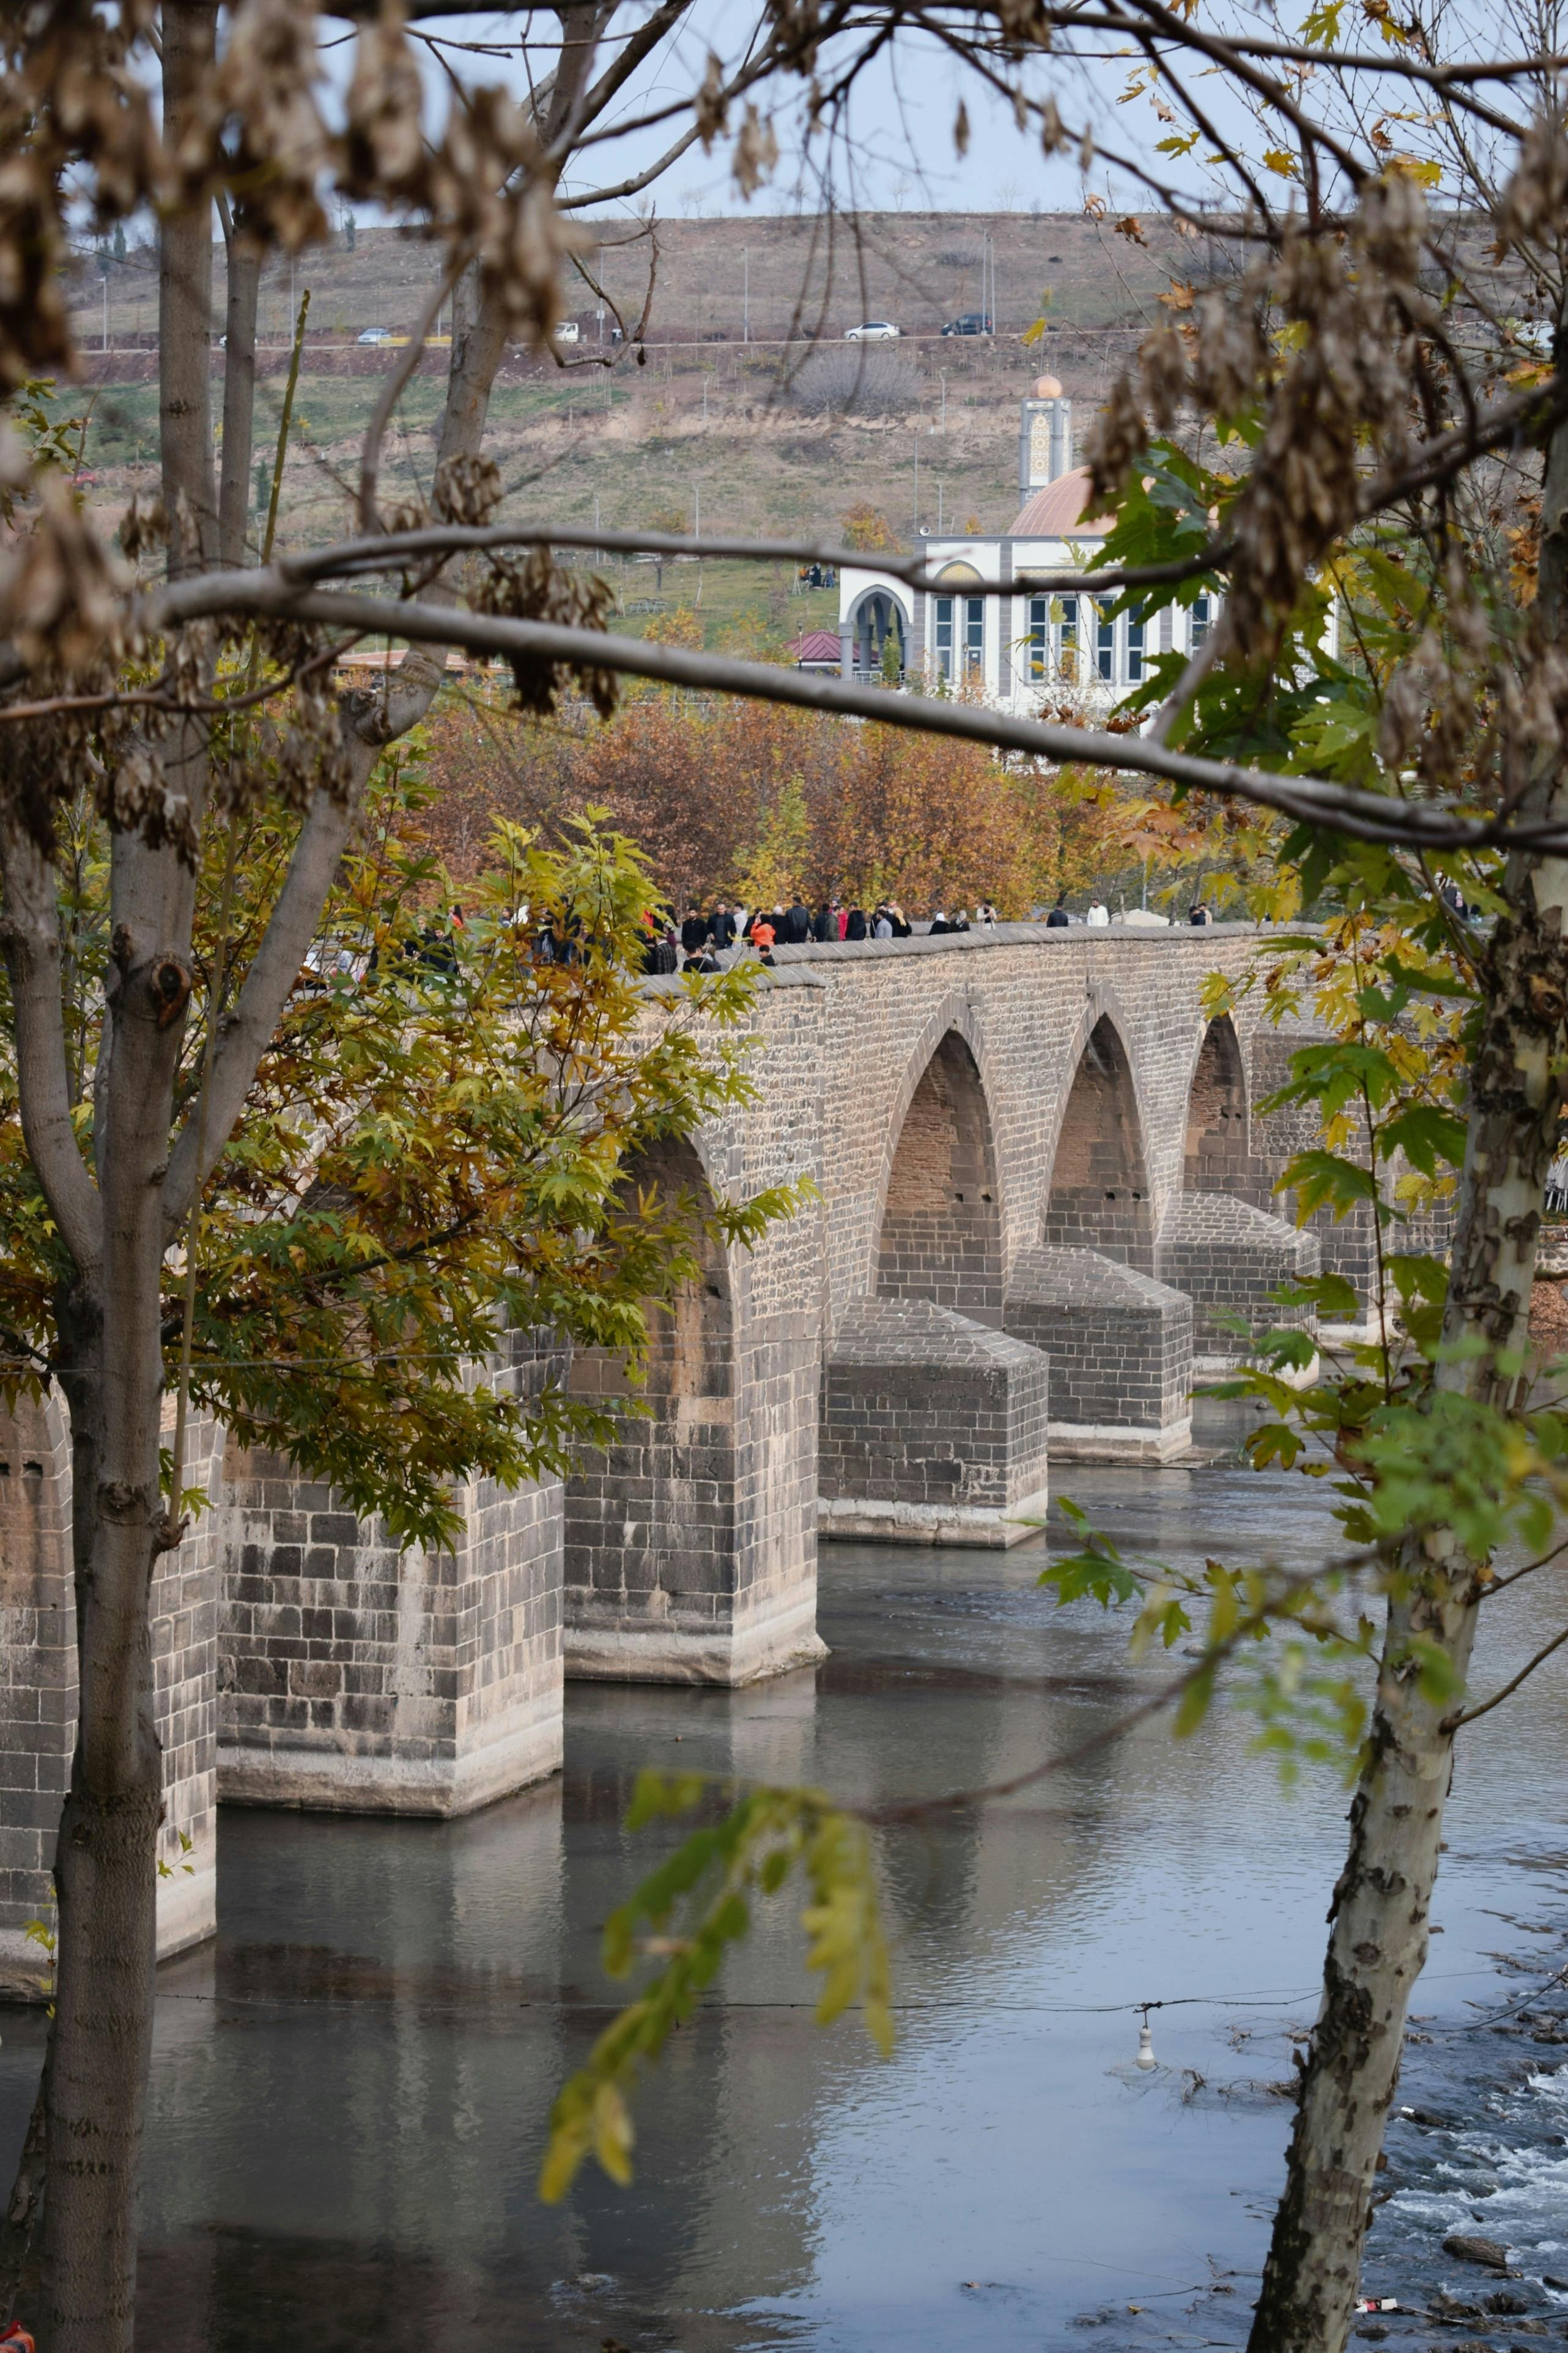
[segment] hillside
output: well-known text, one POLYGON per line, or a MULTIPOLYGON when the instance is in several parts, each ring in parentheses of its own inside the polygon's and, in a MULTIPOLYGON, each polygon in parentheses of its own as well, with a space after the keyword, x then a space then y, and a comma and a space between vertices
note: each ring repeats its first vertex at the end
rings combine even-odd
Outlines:
MULTIPOLYGON (((889 214, 849 224, 765 216, 659 222, 653 237, 612 247, 605 226, 604 285, 630 320, 649 299, 647 365, 599 342, 595 308, 580 287, 582 343, 565 365, 520 350, 510 356, 494 397, 490 444, 510 486, 505 513, 623 526, 653 522, 771 533, 831 533, 850 502, 868 499, 906 542, 920 522, 1004 526, 1016 508, 1016 401, 1043 366, 1054 369, 1087 413, 1157 305, 1176 253, 1146 248, 1085 216, 889 214), (906 332, 898 346, 873 353, 875 393, 849 415, 811 406, 810 367, 837 366, 853 389, 853 353, 841 331, 858 317, 892 317, 906 332), (984 257, 994 260, 995 340, 941 338, 942 321, 980 306, 984 257), (1045 310, 1046 333, 1031 349, 1019 337, 1045 310), (813 332, 832 354, 811 358, 813 332)), ((284 491, 281 537, 291 545, 337 533, 362 433, 390 353, 353 348, 351 338, 368 324, 402 329, 416 317, 432 282, 431 250, 390 230, 362 228, 297 264, 293 289, 311 288, 310 323, 284 491)), ((117 512, 153 461, 156 284, 149 257, 134 253, 108 270, 109 349, 98 352, 103 301, 96 272, 80 281, 78 313, 92 387, 88 453, 98 496, 117 512)), ((706 565, 700 592, 710 637, 746 614, 748 631, 773 638, 824 618, 828 606, 786 594, 789 583, 706 565)), ((387 495, 427 486, 446 353, 433 349, 407 391, 383 468, 387 495)), ((266 353, 258 448, 270 438, 280 396, 291 273, 270 269, 261 302, 266 353)), ((656 582, 649 565, 619 574, 626 601, 645 608, 698 597, 697 567, 681 565, 656 582)), ((223 361, 214 349, 215 413, 223 361)))

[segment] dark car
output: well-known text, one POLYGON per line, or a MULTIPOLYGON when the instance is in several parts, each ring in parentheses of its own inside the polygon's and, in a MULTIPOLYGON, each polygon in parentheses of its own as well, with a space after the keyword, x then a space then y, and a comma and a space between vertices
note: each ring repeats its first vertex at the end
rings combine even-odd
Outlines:
POLYGON ((967 335, 991 335, 994 332, 994 321, 988 313, 966 313, 945 323, 941 330, 942 336, 967 335))

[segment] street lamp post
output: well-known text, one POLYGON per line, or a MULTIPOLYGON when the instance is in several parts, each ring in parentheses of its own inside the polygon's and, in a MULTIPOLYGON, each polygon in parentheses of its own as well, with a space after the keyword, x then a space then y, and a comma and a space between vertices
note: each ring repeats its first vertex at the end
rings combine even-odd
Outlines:
POLYGON ((743 278, 743 342, 749 344, 750 338, 749 322, 749 248, 742 247, 743 278))

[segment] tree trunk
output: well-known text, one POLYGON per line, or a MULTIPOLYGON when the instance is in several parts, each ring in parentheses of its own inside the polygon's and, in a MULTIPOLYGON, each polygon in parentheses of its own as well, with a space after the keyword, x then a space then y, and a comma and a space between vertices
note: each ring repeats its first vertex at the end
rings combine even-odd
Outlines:
MULTIPOLYGON (((189 997, 195 877, 174 852, 117 831, 110 845, 111 946, 93 1111, 101 1250, 89 1282, 61 1304, 59 1323, 73 1442, 73 1542, 78 1624, 79 1723, 70 1783, 62 1812, 55 1868, 58 1926, 55 2019, 48 2074, 42 2317, 48 2353, 128 2353, 133 2337, 138 2179, 153 2021, 157 1832, 163 1811, 162 1760, 155 1723, 148 1605, 153 1565, 166 1536, 160 1478, 163 1203, 176 1064, 189 997)), ((199 567, 216 554, 208 386, 212 269, 210 206, 163 222, 160 286, 160 391, 163 488, 171 519, 170 575, 199 567)), ((163 7, 164 129, 174 137, 211 61, 216 15, 214 0, 163 7)), ((160 747, 166 783, 201 828, 209 778, 205 722, 181 718, 160 747)))
POLYGON ((250 509, 255 397, 257 323, 262 248, 247 237, 244 207, 237 207, 227 249, 226 328, 218 530, 218 560, 225 568, 237 568, 245 563, 247 522, 250 509))
MULTIPOLYGON (((1252 2353, 1342 2353, 1352 2316, 1384 2121, 1397 2082, 1409 1997, 1427 1955, 1429 1914, 1452 1765, 1451 1703, 1423 1699, 1410 1641, 1435 1643, 1462 1683, 1468 1673, 1484 1581, 1453 1535, 1438 1530, 1405 1545, 1389 1611, 1369 1751, 1352 1808, 1350 1852, 1333 1896, 1322 2001, 1305 2064, 1286 2179, 1249 2343, 1252 2353)), ((1506 1408, 1519 1382, 1496 1358, 1523 1360, 1545 1180, 1555 1149, 1564 1092, 1559 1076, 1568 1002, 1568 862, 1514 859, 1503 884, 1510 909, 1481 960, 1486 1018, 1470 1077, 1469 1121, 1444 1325, 1446 1340, 1484 1339, 1487 1356, 1437 1368, 1437 1384, 1506 1408)), ((1568 438, 1559 433, 1548 473, 1542 599, 1550 622, 1561 618, 1564 525, 1568 518, 1568 438)), ((1533 805, 1563 814, 1568 793, 1543 776, 1533 805)))
MULTIPOLYGON (((1454 1742, 1447 1704, 1424 1701, 1409 1648, 1412 1636, 1437 1645, 1461 1684, 1468 1673, 1483 1587, 1481 1568, 1446 1530, 1406 1545, 1390 1604, 1371 1741, 1352 1807, 1350 1852, 1333 1896, 1322 1999, 1301 2080, 1300 2101, 1248 2353, 1342 2353, 1352 2314, 1384 2120, 1397 2084, 1408 2000, 1425 1960, 1454 1742)), ((1565 1091, 1561 1074, 1568 1007, 1568 860, 1516 855, 1502 883, 1509 911, 1479 961, 1484 1021, 1470 1074, 1468 1132, 1444 1324, 1445 1341, 1484 1340, 1489 1354, 1436 1368, 1438 1386, 1507 1407, 1520 1385, 1497 1359, 1523 1361, 1546 1176, 1555 1151, 1565 1091)), ((1568 426, 1552 433, 1543 486, 1537 610, 1544 638, 1560 646, 1568 619, 1568 426)), ((1568 786, 1550 748, 1542 756, 1519 815, 1568 816, 1568 786)), ((1556 334, 1560 362, 1568 338, 1568 312, 1556 334)))
MULTIPOLYGON (((162 222, 160 239, 159 395, 163 491, 170 524, 169 567, 171 578, 211 563, 217 553, 217 520, 214 492, 210 386, 213 265, 211 203, 205 200, 190 211, 170 215, 162 222)), ((216 0, 166 0, 161 15, 164 134, 174 147, 203 82, 213 71, 217 14, 216 0)))
POLYGON ((193 880, 170 849, 153 852, 123 835, 113 846, 114 961, 110 976, 103 1129, 97 1140, 103 1229, 102 1283, 95 1308, 66 1313, 67 1394, 71 1407, 79 1687, 78 1738, 55 1859, 59 1943, 47 2111, 44 2320, 48 2353, 124 2353, 133 2338, 136 2190, 152 2041, 155 1945, 156 1836, 163 1811, 162 1757, 155 1726, 148 1603, 153 1567, 166 1534, 161 1487, 163 1198, 175 1060, 190 987, 188 949, 193 880))

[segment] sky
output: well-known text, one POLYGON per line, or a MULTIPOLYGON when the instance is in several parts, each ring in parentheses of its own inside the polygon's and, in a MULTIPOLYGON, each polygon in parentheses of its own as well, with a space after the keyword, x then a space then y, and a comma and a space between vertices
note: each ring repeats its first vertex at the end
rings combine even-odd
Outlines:
MULTIPOLYGON (((1011 111, 973 79, 964 93, 972 134, 966 156, 956 154, 953 134, 958 87, 954 64, 929 37, 911 32, 868 69, 848 102, 847 138, 837 142, 832 162, 836 202, 867 210, 1078 211, 1085 186, 1077 155, 1044 156, 1037 132, 1019 132, 1011 111)), ((752 19, 734 0, 701 0, 633 87, 625 112, 686 101, 702 80, 710 47, 728 61, 752 19)), ((735 214, 747 208, 732 177, 730 142, 721 138, 709 154, 694 144, 651 191, 662 214, 735 214)), ((751 202, 759 212, 819 209, 822 142, 816 142, 813 164, 804 170, 800 87, 792 82, 776 85, 780 167, 751 202)), ((611 184, 651 164, 673 134, 668 125, 616 138, 594 151, 592 168, 567 184, 569 193, 611 184)), ((1102 121, 1112 115, 1128 68, 1110 61, 1083 72, 1063 61, 1058 101, 1078 119, 1086 104, 1102 121)), ((516 40, 517 16, 493 14, 432 22, 427 29, 456 41, 516 40)), ((523 93, 529 75, 517 61, 453 55, 462 77, 503 81, 523 93)), ((1154 136, 1153 115, 1130 110, 1112 124, 1119 142, 1131 132, 1154 136)), ((1131 206, 1136 195, 1100 164, 1092 168, 1091 185, 1131 206)), ((432 103, 438 108, 442 73, 432 58, 427 73, 432 103)), ((347 69, 347 46, 327 55, 330 67, 347 69)), ((556 21, 541 14, 541 34, 556 21)), ((534 71, 549 64, 542 49, 534 71)))

